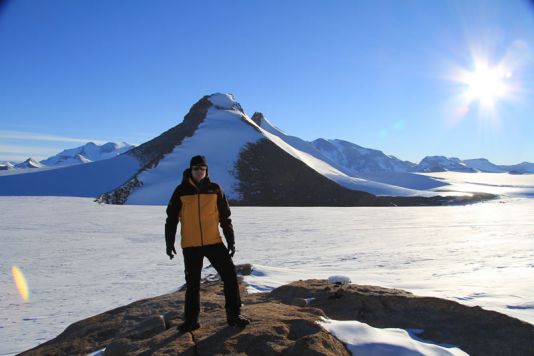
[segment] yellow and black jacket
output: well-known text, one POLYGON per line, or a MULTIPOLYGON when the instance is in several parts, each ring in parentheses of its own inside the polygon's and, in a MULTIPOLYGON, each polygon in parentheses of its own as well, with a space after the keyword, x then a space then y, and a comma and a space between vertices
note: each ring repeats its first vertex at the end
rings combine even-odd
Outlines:
POLYGON ((218 225, 220 224, 227 242, 229 246, 234 245, 234 233, 230 217, 231 213, 228 202, 220 186, 211 182, 207 175, 202 181, 196 184, 191 177, 190 169, 184 170, 182 183, 177 186, 170 200, 166 210, 167 216, 165 227, 165 236, 167 248, 174 247, 178 222, 181 222, 181 248, 197 247, 222 243, 218 225))

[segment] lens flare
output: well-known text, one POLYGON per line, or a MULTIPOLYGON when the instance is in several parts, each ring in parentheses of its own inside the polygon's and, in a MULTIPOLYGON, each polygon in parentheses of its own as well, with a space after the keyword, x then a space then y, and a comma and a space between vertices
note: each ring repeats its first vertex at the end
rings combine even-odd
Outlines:
POLYGON ((20 295, 24 301, 29 301, 29 289, 25 278, 21 270, 16 266, 12 266, 12 273, 15 283, 20 295))

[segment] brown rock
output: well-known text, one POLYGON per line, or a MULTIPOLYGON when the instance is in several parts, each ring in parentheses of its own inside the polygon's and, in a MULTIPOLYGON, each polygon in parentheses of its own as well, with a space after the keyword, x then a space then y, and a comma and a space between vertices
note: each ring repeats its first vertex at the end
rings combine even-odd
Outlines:
POLYGON ((357 320, 378 328, 424 329, 422 333, 416 336, 436 343, 456 345, 471 355, 534 355, 534 325, 522 321, 497 312, 485 310, 479 307, 469 307, 453 301, 429 297, 419 297, 402 290, 354 284, 345 289, 340 297, 336 298, 336 288, 327 288, 326 280, 309 280, 295 282, 279 287, 271 292, 272 297, 285 303, 304 298, 315 298, 309 306, 322 309, 328 317, 338 320, 357 320))
POLYGON ((253 266, 250 264, 239 264, 241 265, 236 265, 236 270, 237 274, 244 276, 250 275, 251 274, 253 270, 253 266))
POLYGON ((302 352, 308 346, 319 350, 318 345, 329 345, 322 350, 337 350, 331 355, 348 355, 344 345, 315 323, 323 313, 319 309, 290 306, 271 299, 267 293, 247 295, 244 285, 240 284, 244 305, 242 312, 253 321, 249 326, 243 329, 227 326, 222 292, 222 283, 218 281, 204 281, 201 287, 201 313, 200 318, 201 328, 192 332, 180 334, 175 327, 182 323, 183 302, 185 293, 181 291, 135 302, 126 306, 74 324, 56 338, 24 353, 28 355, 57 354, 85 354, 107 346, 106 352, 116 355, 121 355, 125 352, 129 355, 217 355, 221 354, 264 355, 282 354, 286 352, 302 352), (298 341, 307 337, 321 342, 298 341))
POLYGON ((132 350, 132 343, 129 339, 121 338, 119 339, 113 340, 106 348, 104 352, 104 356, 123 356, 128 354, 128 352, 132 350))

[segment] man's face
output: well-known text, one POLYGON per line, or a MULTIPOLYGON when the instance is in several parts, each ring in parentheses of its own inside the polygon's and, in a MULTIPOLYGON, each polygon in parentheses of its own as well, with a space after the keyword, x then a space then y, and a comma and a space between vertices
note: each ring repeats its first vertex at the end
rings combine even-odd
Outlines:
POLYGON ((192 170, 192 176, 195 182, 200 182, 202 179, 206 177, 207 167, 205 166, 193 166, 191 172, 192 170))

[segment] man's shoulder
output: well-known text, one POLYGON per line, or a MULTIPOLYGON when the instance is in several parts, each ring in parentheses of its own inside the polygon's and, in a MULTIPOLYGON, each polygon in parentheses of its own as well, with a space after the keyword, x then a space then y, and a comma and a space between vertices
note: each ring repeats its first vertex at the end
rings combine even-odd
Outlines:
POLYGON ((183 182, 179 184, 178 184, 175 189, 175 194, 182 194, 187 192, 191 190, 192 190, 193 187, 183 182))
POLYGON ((210 181, 210 186, 211 188, 215 188, 220 189, 220 185, 214 182, 210 181))

